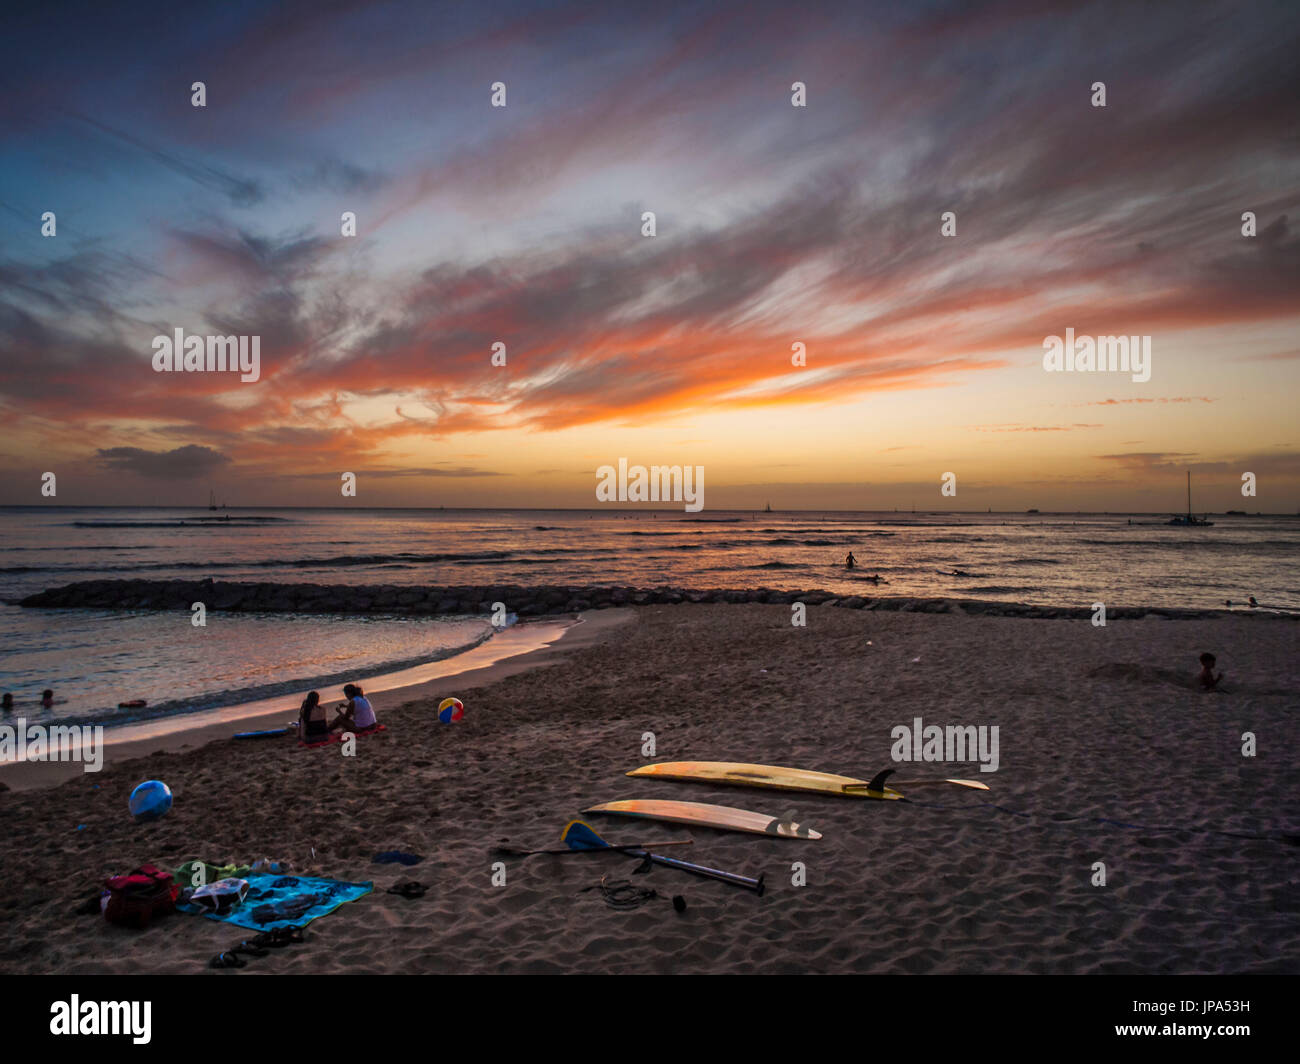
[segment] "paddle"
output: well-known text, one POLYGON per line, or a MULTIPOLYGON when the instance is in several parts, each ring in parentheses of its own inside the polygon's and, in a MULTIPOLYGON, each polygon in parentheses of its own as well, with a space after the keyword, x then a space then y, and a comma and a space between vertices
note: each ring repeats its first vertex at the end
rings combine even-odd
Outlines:
POLYGON ((652 853, 645 850, 614 847, 609 844, 584 821, 575 819, 565 825, 560 838, 575 852, 605 849, 617 849, 635 856, 640 856, 651 862, 752 890, 760 896, 765 892, 764 877, 752 878, 652 853))
MULTIPOLYGON (((513 856, 548 855, 569 855, 598 849, 601 847, 573 848, 541 849, 528 850, 503 845, 499 845, 491 852, 495 854, 513 856)), ((647 844, 638 843, 634 844, 606 844, 606 848, 626 852, 641 852, 647 844)), ((657 847, 685 845, 691 845, 695 841, 691 838, 686 839, 661 842, 653 844, 657 847)))

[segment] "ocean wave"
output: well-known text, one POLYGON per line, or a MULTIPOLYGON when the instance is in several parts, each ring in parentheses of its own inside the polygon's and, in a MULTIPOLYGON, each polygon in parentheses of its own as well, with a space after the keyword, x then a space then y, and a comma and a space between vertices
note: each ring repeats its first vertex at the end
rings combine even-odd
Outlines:
MULTIPOLYGON (((757 541, 754 545, 758 546, 773 545, 796 545, 813 546, 848 545, 854 542, 852 538, 834 539, 798 539, 786 537, 757 541)), ((751 544, 735 544, 739 546, 746 546, 751 544)))
POLYGON ((158 544, 107 544, 105 545, 92 545, 71 547, 67 545, 53 546, 44 545, 40 546, 13 546, 5 548, 6 553, 12 553, 24 551, 56 551, 68 553, 78 553, 92 551, 104 551, 155 550, 164 549, 158 544))
POLYGON ((208 527, 223 528, 236 526, 291 522, 293 519, 273 517, 249 516, 247 517, 215 518, 199 517, 166 521, 133 521, 129 520, 109 521, 92 521, 80 520, 67 523, 67 527, 92 528, 151 528, 208 527))

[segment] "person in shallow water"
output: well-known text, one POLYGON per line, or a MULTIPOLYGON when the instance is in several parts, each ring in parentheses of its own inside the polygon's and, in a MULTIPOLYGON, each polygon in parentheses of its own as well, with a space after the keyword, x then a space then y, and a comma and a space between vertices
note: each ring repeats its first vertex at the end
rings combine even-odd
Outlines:
POLYGON ((856 560, 852 552, 848 553, 845 563, 845 568, 850 570, 855 568, 856 564, 856 560))
POLYGON ((42 698, 41 703, 44 708, 51 708, 54 703, 54 692, 50 689, 45 689, 42 693, 42 698))
POLYGON ((299 738, 305 741, 316 739, 322 739, 330 735, 326 717, 326 710, 320 703, 320 694, 316 691, 310 691, 300 707, 299 727, 298 732, 299 738))
POLYGON ((12 712, 14 704, 12 693, 6 692, 0 697, 0 711, 7 713, 12 712))
POLYGON ((348 684, 342 690, 348 701, 341 712, 330 725, 330 730, 349 731, 363 731, 373 728, 377 722, 375 714, 370 702, 365 696, 363 690, 358 685, 348 684))

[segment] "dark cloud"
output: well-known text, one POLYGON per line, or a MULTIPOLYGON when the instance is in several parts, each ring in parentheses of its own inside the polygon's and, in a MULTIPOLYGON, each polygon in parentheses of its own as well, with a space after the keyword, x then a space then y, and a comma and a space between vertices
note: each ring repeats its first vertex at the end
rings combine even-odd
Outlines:
POLYGON ((100 463, 112 471, 133 473, 146 478, 173 480, 205 477, 214 473, 230 461, 227 457, 207 446, 187 445, 168 451, 151 451, 136 447, 118 447, 97 450, 96 456, 100 463))
POLYGON ((347 161, 336 159, 323 159, 310 168, 295 175, 292 179, 294 186, 302 191, 324 191, 341 195, 369 195, 381 190, 390 182, 391 176, 376 170, 367 169, 347 161))
MULTIPOLYGON (((388 480, 392 479, 423 478, 451 478, 458 479, 506 476, 510 474, 467 467, 408 467, 372 468, 365 467, 347 470, 357 475, 358 479, 371 478, 388 480)), ((304 474, 302 479, 339 479, 342 471, 304 474)))

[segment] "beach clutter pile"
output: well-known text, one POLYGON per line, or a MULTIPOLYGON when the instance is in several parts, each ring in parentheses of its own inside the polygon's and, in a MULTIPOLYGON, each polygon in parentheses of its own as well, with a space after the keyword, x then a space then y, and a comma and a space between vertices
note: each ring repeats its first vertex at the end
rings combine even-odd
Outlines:
POLYGON ((127 873, 106 878, 100 890, 76 910, 80 913, 101 913, 110 924, 138 931, 148 928, 156 919, 176 913, 196 915, 260 933, 211 959, 212 968, 237 968, 246 966, 245 956, 266 956, 266 950, 304 941, 303 929, 307 924, 373 891, 373 882, 357 883, 291 874, 288 862, 264 858, 247 865, 218 865, 193 857, 171 872, 146 863, 127 873))

